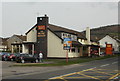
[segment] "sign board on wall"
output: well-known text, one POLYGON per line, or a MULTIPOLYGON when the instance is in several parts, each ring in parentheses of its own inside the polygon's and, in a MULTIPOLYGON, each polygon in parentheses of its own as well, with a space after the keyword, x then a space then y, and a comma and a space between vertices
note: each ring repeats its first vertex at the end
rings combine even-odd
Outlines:
POLYGON ((106 54, 108 55, 112 55, 112 53, 113 47, 112 49, 112 44, 106 44, 106 54))
POLYGON ((40 25, 38 26, 37 27, 37 31, 38 29, 37 36, 38 37, 45 37, 46 36, 45 33, 45 28, 46 30, 45 25, 40 25))
POLYGON ((69 50, 71 48, 72 44, 72 42, 70 38, 64 38, 64 47, 63 45, 64 50, 69 50))
POLYGON ((45 25, 40 25, 39 27, 38 25, 38 30, 45 30, 45 25))

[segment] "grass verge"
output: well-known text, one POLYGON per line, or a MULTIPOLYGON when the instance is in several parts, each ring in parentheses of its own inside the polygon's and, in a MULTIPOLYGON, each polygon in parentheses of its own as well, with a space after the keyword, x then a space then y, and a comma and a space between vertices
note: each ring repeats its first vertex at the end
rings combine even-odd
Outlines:
POLYGON ((68 63, 67 64, 66 59, 45 59, 43 63, 23 63, 25 64, 20 63, 16 63, 12 66, 44 66, 42 67, 49 66, 63 66, 67 65, 76 64, 87 62, 96 60, 100 60, 108 58, 116 57, 119 55, 115 55, 111 56, 106 56, 102 57, 88 58, 89 57, 83 58, 77 58, 69 59, 68 63))

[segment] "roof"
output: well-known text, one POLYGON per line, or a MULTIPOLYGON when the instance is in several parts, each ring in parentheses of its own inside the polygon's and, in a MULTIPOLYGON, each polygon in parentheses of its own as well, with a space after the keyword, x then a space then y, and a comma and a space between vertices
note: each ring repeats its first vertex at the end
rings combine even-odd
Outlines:
POLYGON ((119 38, 108 34, 107 35, 96 37, 98 36, 92 36, 92 40, 94 40, 98 42, 99 41, 105 37, 108 36, 120 43, 120 40, 118 39, 119 38), (96 38, 98 39, 95 39, 96 38))
POLYGON ((22 41, 26 41, 26 36, 20 35, 13 35, 16 36, 22 40, 22 41))
POLYGON ((119 38, 112 35, 107 35, 105 36, 109 36, 115 40, 120 43, 120 40, 118 39, 119 38))
POLYGON ((7 45, 7 40, 10 38, 1 38, 2 40, 2 45, 7 45))
POLYGON ((63 41, 63 39, 54 32, 49 28, 47 28, 59 38, 63 41))
POLYGON ((32 28, 25 33, 26 35, 33 29, 38 25, 36 23, 32 28))
POLYGON ((77 35, 79 39, 80 38, 85 39, 87 38, 81 33, 77 31, 70 29, 58 26, 51 24, 49 24, 49 28, 55 32, 57 31, 61 31, 66 32, 77 35))
POLYGON ((119 35, 113 36, 115 35, 107 35, 114 39, 118 42, 120 43, 119 35))
MULTIPOLYGON (((62 32, 60 31, 65 32, 66 32, 77 35, 79 37, 77 38, 86 39, 86 37, 80 32, 70 29, 58 26, 52 24, 48 24, 48 28, 55 33, 58 32, 62 32)), ((26 35, 33 29, 37 26, 37 24, 35 25, 27 32, 26 31, 26 35)))
POLYGON ((82 46, 82 44, 80 42, 76 41, 72 41, 72 46, 76 47, 77 46, 82 46))

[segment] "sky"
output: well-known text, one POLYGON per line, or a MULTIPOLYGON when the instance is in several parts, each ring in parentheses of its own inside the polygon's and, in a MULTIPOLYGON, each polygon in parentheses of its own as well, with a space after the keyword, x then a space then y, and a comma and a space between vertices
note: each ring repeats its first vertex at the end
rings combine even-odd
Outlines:
POLYGON ((86 27, 95 28, 97 28, 101 26, 105 26, 109 25, 118 24, 118 4, 117 0, 105 0, 100 2, 99 0, 90 0, 92 1, 87 0, 83 2, 82 0, 76 1, 78 0, 64 1, 60 1, 56 2, 53 0, 51 2, 46 0, 47 1, 29 0, 9 0, 5 0, 0 3, 0 11, 2 14, 0 13, 0 20, 2 23, 0 22, 1 28, 0 32, 0 37, 9 37, 15 34, 21 35, 22 34, 24 35, 26 32, 36 24, 36 18, 39 16, 44 16, 46 13, 49 18, 49 23, 52 24, 75 30, 80 32, 86 29, 86 27))

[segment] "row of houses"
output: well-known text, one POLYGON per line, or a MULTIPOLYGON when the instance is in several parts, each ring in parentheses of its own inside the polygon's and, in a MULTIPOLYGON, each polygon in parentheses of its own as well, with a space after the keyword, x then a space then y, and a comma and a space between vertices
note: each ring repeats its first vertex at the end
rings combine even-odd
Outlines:
MULTIPOLYGON (((15 43, 23 43, 21 42, 26 41, 26 36, 20 35, 13 35, 13 36, 6 38, 0 38, 0 43, 1 41, 0 47, 0 51, 7 51, 12 52, 12 45, 10 44, 15 43)), ((21 51, 23 50, 19 51, 15 49, 13 50, 16 52, 23 52, 21 51), (15 51, 15 50, 16 50, 17 51, 15 51)))
POLYGON ((91 40, 90 33, 90 29, 88 26, 86 29, 86 36, 81 33, 77 31, 73 30, 58 26, 51 24, 49 24, 49 17, 47 17, 46 15, 42 17, 37 17, 37 23, 31 28, 27 31, 25 36, 21 35, 13 35, 12 37, 8 38, 1 38, 4 43, 5 39, 7 41, 6 44, 1 44, 1 45, 6 47, 4 48, 2 46, 1 50, 5 50, 9 49, 12 53, 17 52, 22 53, 37 54, 41 51, 43 52, 44 58, 65 58, 66 56, 66 52, 68 52, 68 57, 70 58, 74 57, 87 56, 91 56, 91 52, 93 51, 97 51, 98 54, 100 54, 100 47, 105 47, 105 43, 112 43, 115 50, 115 51, 119 51, 119 42, 112 38, 113 37, 107 36, 103 37, 101 40, 97 41, 91 40), (63 48, 64 44, 64 38, 70 38, 72 42, 71 49, 67 50, 66 50, 63 48))

